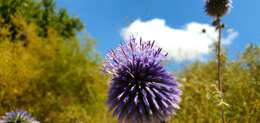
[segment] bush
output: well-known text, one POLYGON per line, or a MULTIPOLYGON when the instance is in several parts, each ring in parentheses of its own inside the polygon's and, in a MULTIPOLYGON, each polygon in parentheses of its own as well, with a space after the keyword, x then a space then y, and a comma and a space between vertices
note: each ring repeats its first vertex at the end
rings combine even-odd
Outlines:
MULTIPOLYGON (((234 123, 244 123, 248 122, 255 123, 260 121, 260 83, 259 79, 260 61, 259 62, 260 54, 260 48, 256 45, 249 45, 239 59, 234 61, 228 61, 224 67, 223 71, 224 91, 225 92, 224 96, 226 104, 225 111, 225 117, 227 122, 234 123)), ((220 122, 220 100, 216 85, 216 65, 214 61, 207 62, 197 62, 190 65, 184 70, 179 74, 179 78, 182 83, 183 95, 182 97, 181 108, 176 117, 172 119, 172 122, 177 123, 187 123, 191 122, 208 123, 220 122)))

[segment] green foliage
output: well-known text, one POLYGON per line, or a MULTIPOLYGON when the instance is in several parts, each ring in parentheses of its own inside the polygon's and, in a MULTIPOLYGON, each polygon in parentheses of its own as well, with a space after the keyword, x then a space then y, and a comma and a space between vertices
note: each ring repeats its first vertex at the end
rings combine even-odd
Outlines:
POLYGON ((39 28, 37 30, 37 35, 41 36, 42 37, 46 37, 47 35, 47 29, 51 27, 55 29, 59 35, 65 38, 69 38, 75 36, 77 32, 83 29, 83 25, 79 19, 74 17, 70 17, 65 9, 56 10, 55 7, 55 1, 53 0, 42 0, 38 1, 34 0, 0 0, 0 10, 1 26, 3 26, 7 28, 10 32, 9 38, 10 36, 13 42, 15 39, 19 39, 24 40, 17 34, 20 30, 19 25, 16 25, 13 18, 16 17, 24 17, 22 18, 26 20, 26 23, 32 23, 36 24, 39 28))
POLYGON ((202 62, 196 62, 189 66, 184 70, 180 73, 179 78, 182 83, 183 94, 182 99, 181 106, 181 110, 178 112, 176 117, 172 119, 172 122, 189 123, 197 122, 200 123, 209 123, 220 122, 220 105, 223 104, 225 105, 225 117, 227 122, 236 123, 256 123, 260 121, 260 91, 259 70, 260 60, 259 62, 260 54, 260 48, 256 45, 249 45, 241 56, 241 58, 235 61, 227 61, 223 69, 224 92, 224 102, 221 103, 217 89, 216 84, 216 64, 213 60, 206 63, 202 62))
MULTIPOLYGON (((36 35, 37 26, 32 24, 28 25, 26 24, 20 27, 23 31, 28 32, 26 39, 25 37, 26 42, 30 42, 24 48, 24 42, 11 42, 9 38, 1 37, 0 50, 0 103, 0 114, 4 114, 4 112, 21 108, 27 110, 36 116, 38 120, 44 122, 67 123, 71 123, 72 121, 83 122, 103 122, 109 119, 105 106, 105 100, 107 88, 107 77, 100 73, 101 66, 100 61, 93 51, 91 45, 83 46, 80 47, 79 42, 76 38, 65 41, 53 29, 48 29, 48 35, 45 39, 36 35)), ((88 40, 86 42, 92 42, 94 41, 88 40)))
POLYGON ((94 41, 88 38, 85 42, 80 41, 76 38, 76 32, 82 28, 82 24, 78 19, 70 17, 65 10, 61 9, 57 13, 52 0, 36 1, 30 0, 0 0, 0 89, 0 116, 9 111, 19 109, 23 109, 28 111, 34 115, 39 121, 49 123, 69 123, 73 122, 80 123, 95 123, 99 122, 114 121, 107 112, 105 100, 106 97, 108 77, 104 76, 100 71, 102 66, 98 54, 94 52, 93 47, 94 41), (86 44, 86 47, 79 44, 86 44))

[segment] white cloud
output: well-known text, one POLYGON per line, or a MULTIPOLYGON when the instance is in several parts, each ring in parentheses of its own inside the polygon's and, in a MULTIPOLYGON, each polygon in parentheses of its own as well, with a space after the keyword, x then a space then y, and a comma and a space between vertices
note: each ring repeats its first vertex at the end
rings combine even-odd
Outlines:
MULTIPOLYGON (((208 54, 212 51, 210 47, 215 41, 215 37, 217 37, 217 33, 214 27, 210 25, 193 22, 186 24, 183 28, 179 29, 173 28, 166 25, 165 20, 161 19, 153 19, 149 21, 143 21, 139 20, 136 20, 127 27, 123 28, 121 32, 122 37, 126 40, 132 35, 137 37, 141 37, 145 40, 155 40, 158 45, 168 51, 170 58, 176 61, 191 60, 198 58, 203 58, 203 56, 208 54), (201 32, 205 28, 206 33, 201 32)), ((228 29, 227 36, 223 38, 223 45, 227 45, 231 44, 234 39, 238 36, 238 33, 232 29, 228 29)))
POLYGON ((227 35, 224 39, 223 37, 223 44, 226 45, 230 45, 234 39, 238 37, 239 33, 237 32, 233 29, 228 29, 227 31, 227 35))

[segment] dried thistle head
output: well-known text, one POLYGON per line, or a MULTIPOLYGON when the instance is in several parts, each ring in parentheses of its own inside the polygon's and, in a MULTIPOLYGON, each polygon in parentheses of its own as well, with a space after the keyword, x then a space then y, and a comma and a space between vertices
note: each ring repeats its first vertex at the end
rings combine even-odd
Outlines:
POLYGON ((217 17, 221 17, 225 15, 231 7, 231 0, 206 0, 205 3, 205 12, 210 16, 217 17))

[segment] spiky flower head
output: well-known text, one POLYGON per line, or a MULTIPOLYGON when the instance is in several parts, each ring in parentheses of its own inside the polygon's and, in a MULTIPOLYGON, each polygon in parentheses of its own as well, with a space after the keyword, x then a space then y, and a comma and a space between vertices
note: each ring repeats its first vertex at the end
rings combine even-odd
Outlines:
POLYGON ((0 123, 40 123, 40 122, 35 120, 28 112, 20 110, 16 110, 18 111, 14 111, 5 113, 5 116, 2 116, 0 120, 0 123))
POLYGON ((114 116, 117 115, 119 122, 142 123, 156 123, 167 120, 171 116, 176 113, 176 110, 179 109, 180 96, 181 92, 178 88, 179 84, 175 79, 170 73, 166 71, 162 64, 162 62, 166 59, 167 53, 163 52, 162 48, 157 47, 154 41, 142 41, 141 38, 138 42, 134 37, 132 37, 127 41, 114 50, 113 50, 107 55, 106 60, 104 67, 105 72, 112 74, 112 79, 109 90, 108 99, 109 110, 112 111, 114 116))
POLYGON ((209 16, 218 17, 224 16, 230 8, 231 6, 231 0, 206 0, 205 3, 205 10, 206 12, 209 16))

